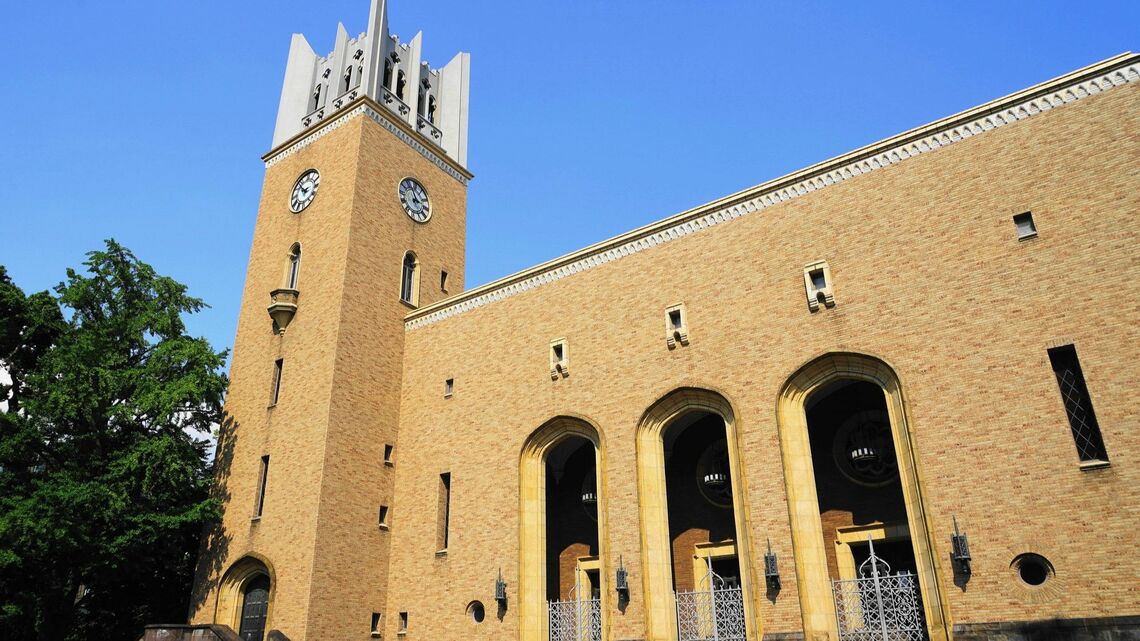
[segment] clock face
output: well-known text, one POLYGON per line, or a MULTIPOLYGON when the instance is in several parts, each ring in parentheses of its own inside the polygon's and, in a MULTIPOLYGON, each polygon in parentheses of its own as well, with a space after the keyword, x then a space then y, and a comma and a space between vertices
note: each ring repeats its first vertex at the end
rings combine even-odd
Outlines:
POLYGON ((429 219, 431 214, 429 198, 425 189, 419 182, 412 178, 406 178, 399 184, 399 196, 404 209, 408 216, 418 223, 424 223, 429 219))
POLYGON ((290 197, 290 208, 294 213, 298 213, 305 209, 315 198, 320 182, 320 175, 318 171, 314 169, 310 169, 301 175, 295 184, 290 197))

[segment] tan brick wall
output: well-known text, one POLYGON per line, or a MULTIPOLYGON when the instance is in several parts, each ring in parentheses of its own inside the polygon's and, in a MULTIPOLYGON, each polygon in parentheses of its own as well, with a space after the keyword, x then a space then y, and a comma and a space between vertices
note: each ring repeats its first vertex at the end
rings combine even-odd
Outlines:
POLYGON ((527 435, 554 415, 580 415, 600 427, 606 453, 603 500, 609 525, 602 548, 623 556, 634 589, 627 609, 608 611, 608 639, 641 638, 644 622, 634 434, 645 408, 671 390, 687 385, 715 389, 733 402, 741 439, 753 576, 762 577, 763 542, 770 537, 783 571, 783 590, 774 602, 757 596, 758 623, 765 632, 795 631, 801 627, 775 412, 777 394, 794 371, 821 353, 849 350, 878 355, 892 365, 902 381, 945 596, 954 622, 1135 614, 1140 561, 1126 552, 1139 542, 1135 527, 1140 481, 1132 392, 1140 382, 1135 278, 1140 148, 1140 89, 1128 85, 738 219, 407 333, 396 488, 400 515, 393 526, 389 621, 401 610, 410 612, 408 639, 504 639, 517 635, 517 600, 503 617, 475 626, 464 617, 464 606, 476 597, 489 605, 497 567, 517 597, 519 452, 527 435), (1077 345, 1113 465, 1104 471, 1081 472, 1045 349, 1060 338, 1077 345), (812 315, 805 304, 801 267, 818 258, 830 262, 837 306, 812 315), (442 559, 432 550, 437 474, 442 468, 453 472, 452 544, 442 559), (963 591, 946 571, 952 513, 971 537, 976 572, 963 591), (1022 588, 1008 567, 1014 556, 1027 550, 1047 555, 1058 571, 1049 591, 1022 588), (686 304, 692 344, 670 352, 661 336, 664 309, 679 300, 686 304), (566 336, 574 358, 571 377, 551 382, 546 355, 550 339, 566 336), (1011 215, 1032 209, 1041 236, 1017 242, 1011 215), (444 379, 454 377, 457 390, 449 400, 440 393, 444 379))

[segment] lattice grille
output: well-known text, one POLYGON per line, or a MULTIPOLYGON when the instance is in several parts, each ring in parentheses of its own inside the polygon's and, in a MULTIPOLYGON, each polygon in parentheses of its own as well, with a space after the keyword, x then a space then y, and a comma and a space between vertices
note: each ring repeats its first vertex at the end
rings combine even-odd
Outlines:
POLYGON ((549 601, 549 641, 601 641, 601 612, 599 599, 585 599, 583 600, 549 601))
POLYGON ((1098 424, 1092 411, 1083 379, 1079 372, 1069 367, 1063 367, 1055 370, 1059 386, 1075 443, 1082 461, 1108 460, 1098 424))
POLYGON ((676 593, 678 635, 679 641, 743 641, 745 637, 745 620, 742 593, 741 588, 721 588, 711 590, 676 593))
POLYGON ((923 611, 915 576, 908 572, 890 575, 890 566, 875 554, 873 541, 868 537, 869 557, 858 568, 862 578, 832 581, 840 641, 926 641, 926 634, 923 611))

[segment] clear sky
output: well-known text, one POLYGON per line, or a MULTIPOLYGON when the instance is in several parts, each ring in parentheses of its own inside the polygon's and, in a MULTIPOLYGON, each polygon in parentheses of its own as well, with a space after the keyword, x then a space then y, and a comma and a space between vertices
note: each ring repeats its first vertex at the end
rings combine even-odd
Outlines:
MULTIPOLYGON (((845 2, 641 1, 389 1, 390 28, 405 41, 422 29, 427 61, 442 67, 458 49, 472 53, 469 167, 476 175, 469 190, 467 286, 474 286, 904 130, 1140 46, 1140 2, 845 2)), ((364 30, 369 0, 197 0, 190 2, 62 0, 1 0, 4 106, 0 112, 0 261, 27 292, 51 287, 105 238, 114 237, 213 306, 191 322, 191 330, 221 348, 231 347, 263 173, 260 159, 270 142, 291 32, 303 32, 320 55, 330 51, 338 19, 354 35, 364 30)))

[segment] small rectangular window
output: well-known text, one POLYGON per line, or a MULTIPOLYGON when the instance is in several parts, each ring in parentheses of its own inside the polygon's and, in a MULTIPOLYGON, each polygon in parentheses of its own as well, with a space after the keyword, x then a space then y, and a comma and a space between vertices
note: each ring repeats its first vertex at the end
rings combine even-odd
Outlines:
POLYGON ((394 454, 394 446, 390 444, 384 444, 384 456, 383 461, 385 464, 390 466, 394 464, 393 456, 394 454))
POLYGON ((408 627, 408 612, 399 612, 399 624, 397 632, 400 634, 406 634, 408 627))
POLYGON ((274 370, 273 383, 271 391, 271 401, 270 406, 275 406, 278 402, 282 383, 283 369, 283 359, 278 359, 275 361, 274 370))
POLYGON ((553 356, 556 363, 564 360, 563 355, 563 344, 556 344, 552 346, 553 352, 553 356))
POLYGON ((817 290, 824 290, 827 286, 825 275, 823 269, 818 269, 817 270, 813 270, 809 273, 813 287, 817 290))
POLYGON ((445 380, 445 394, 444 392, 445 397, 449 397, 453 394, 454 390, 454 379, 450 378, 445 380))
POLYGON ((1036 227, 1031 212, 1024 212, 1013 217, 1019 240, 1024 239, 1031 238, 1037 235, 1036 227))
POLYGON ((1107 463, 1108 459, 1101 432, 1093 408, 1091 400, 1074 345, 1067 345, 1047 350, 1055 374, 1074 440, 1082 463, 1107 463))
POLYGON ((448 549, 449 537, 450 504, 451 494, 451 473, 441 473, 440 477, 438 505, 437 550, 444 551, 448 549))
POLYGON ((446 293, 447 291, 448 271, 440 271, 440 288, 442 292, 446 293))
POLYGON ((670 325, 672 329, 676 331, 682 329, 682 317, 680 309, 673 309, 668 312, 670 325))
POLYGON ((261 457, 261 460, 255 509, 255 518, 261 518, 263 511, 265 498, 270 457, 267 455, 261 457))
POLYGON ((379 526, 384 529, 388 529, 388 519, 389 507, 385 505, 381 505, 379 508, 378 517, 379 526))
POLYGON ((381 614, 374 612, 371 616, 370 632, 372 637, 379 637, 381 633, 380 627, 381 619, 381 614))

